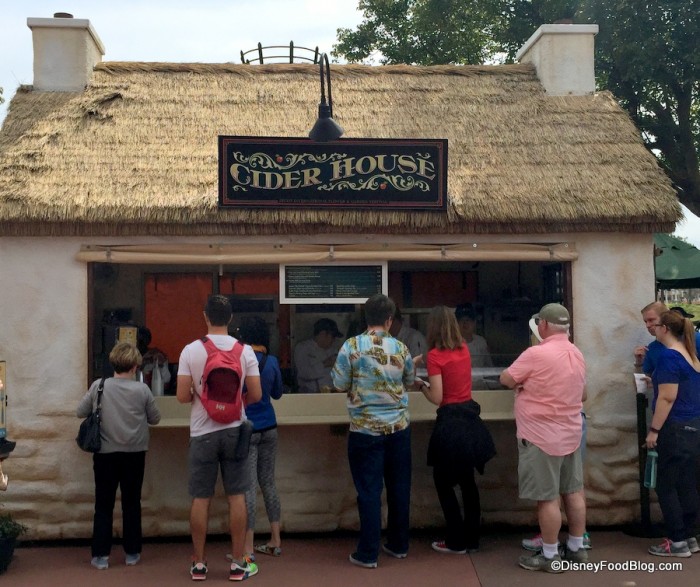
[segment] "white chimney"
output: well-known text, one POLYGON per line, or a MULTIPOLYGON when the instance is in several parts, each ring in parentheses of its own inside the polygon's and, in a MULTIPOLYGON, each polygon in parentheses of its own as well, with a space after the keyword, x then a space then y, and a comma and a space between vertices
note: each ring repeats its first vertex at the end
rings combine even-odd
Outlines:
POLYGON ((71 92, 84 90, 91 77, 94 65, 100 62, 105 52, 103 45, 89 21, 85 19, 75 19, 68 13, 56 13, 53 18, 27 18, 27 25, 32 30, 34 57, 34 74, 33 89, 40 91, 62 91, 71 92))
POLYGON ((585 95, 595 93, 594 54, 594 36, 598 33, 599 25, 549 24, 539 27, 518 52, 516 58, 520 63, 534 63, 539 79, 548 94, 553 96, 570 95, 585 95))

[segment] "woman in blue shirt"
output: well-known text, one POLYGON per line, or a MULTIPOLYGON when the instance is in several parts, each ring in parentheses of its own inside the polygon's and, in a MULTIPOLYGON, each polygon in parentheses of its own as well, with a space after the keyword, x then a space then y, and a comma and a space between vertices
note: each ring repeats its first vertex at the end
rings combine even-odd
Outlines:
POLYGON ((659 556, 689 557, 700 550, 694 531, 700 504, 696 479, 697 459, 700 455, 700 362, 696 353, 693 326, 690 320, 673 311, 661 313, 658 324, 654 325, 657 340, 663 344, 652 378, 654 389, 652 405, 653 415, 646 443, 647 449, 656 449, 658 453, 658 470, 656 490, 669 537, 661 544, 649 547, 649 553, 659 556))
MULTIPOLYGON (((271 400, 280 398, 283 393, 282 376, 277 358, 268 354, 269 344, 269 329, 264 320, 257 316, 247 316, 242 319, 238 334, 242 342, 251 345, 258 359, 262 391, 262 398, 259 402, 246 406, 246 417, 253 422, 254 431, 251 437, 249 459, 252 479, 257 481, 261 489, 271 529, 271 536, 268 542, 254 547, 254 551, 278 557, 281 553, 280 520, 280 503, 275 483, 275 463, 278 439, 276 416, 271 400)), ((253 548, 256 507, 256 485, 254 481, 245 496, 248 516, 248 527, 245 544, 245 552, 252 556, 253 548)))

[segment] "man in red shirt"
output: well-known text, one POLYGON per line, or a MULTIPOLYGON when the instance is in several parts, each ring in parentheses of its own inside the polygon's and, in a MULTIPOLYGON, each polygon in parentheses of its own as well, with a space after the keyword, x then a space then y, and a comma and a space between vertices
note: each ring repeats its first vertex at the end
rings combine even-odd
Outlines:
POLYGON ((565 559, 574 562, 585 562, 588 557, 583 545, 583 535, 585 531, 585 502, 580 444, 582 431, 581 405, 585 397, 585 363, 581 352, 569 340, 570 315, 567 309, 559 304, 546 304, 534 318, 542 343, 525 350, 500 376, 501 383, 516 391, 514 409, 516 423, 519 454, 519 494, 521 498, 537 501, 538 520, 543 540, 542 553, 521 557, 519 563, 524 569, 560 572, 564 570, 559 550, 558 537, 562 521, 559 500, 561 494, 569 525, 569 536, 563 551, 565 559))

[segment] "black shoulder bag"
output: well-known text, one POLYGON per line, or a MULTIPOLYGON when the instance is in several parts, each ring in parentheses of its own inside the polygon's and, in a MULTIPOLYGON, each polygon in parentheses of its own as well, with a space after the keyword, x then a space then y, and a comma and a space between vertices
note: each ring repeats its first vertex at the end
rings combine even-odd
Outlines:
POLYGON ((81 422, 78 434, 76 438, 76 442, 81 449, 87 452, 94 453, 98 453, 101 448, 101 437, 100 433, 101 415, 101 404, 104 387, 105 377, 103 377, 99 384, 97 392, 97 401, 96 406, 90 414, 81 422))

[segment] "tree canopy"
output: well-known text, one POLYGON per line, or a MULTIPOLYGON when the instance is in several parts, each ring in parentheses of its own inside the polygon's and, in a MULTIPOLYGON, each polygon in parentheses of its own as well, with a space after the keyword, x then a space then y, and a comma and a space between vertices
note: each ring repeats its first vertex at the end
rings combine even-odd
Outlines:
POLYGON ((596 39, 596 71, 599 88, 611 91, 637 124, 647 147, 654 153, 675 185, 680 201, 696 214, 700 212, 700 0, 360 0, 358 6, 365 19, 356 29, 338 29, 333 54, 352 62, 379 60, 382 64, 405 63, 422 65, 443 64, 478 64, 513 60, 516 52, 540 25, 567 18, 570 23, 599 23, 600 31, 596 39))

